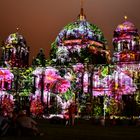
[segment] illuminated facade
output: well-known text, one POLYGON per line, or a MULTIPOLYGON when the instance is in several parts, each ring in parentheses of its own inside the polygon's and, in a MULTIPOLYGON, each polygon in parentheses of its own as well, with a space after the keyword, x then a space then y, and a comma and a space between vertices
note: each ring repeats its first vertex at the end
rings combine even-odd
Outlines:
POLYGON ((87 21, 85 16, 83 12, 83 8, 81 8, 81 12, 79 16, 78 17, 77 21, 74 22, 69 24, 63 28, 61 32, 58 35, 54 43, 52 44, 51 51, 50 55, 52 60, 55 64, 55 65, 59 65, 63 64, 67 65, 79 63, 98 64, 104 64, 109 63, 109 53, 106 49, 107 45, 107 43, 100 29, 95 25, 91 24, 87 21))
POLYGON ((118 25, 118 26, 114 32, 113 42, 114 48, 114 54, 113 52, 114 58, 114 63, 121 64, 127 63, 128 64, 133 63, 131 64, 135 63, 135 64, 140 62, 140 38, 138 32, 133 23, 129 22, 126 18, 125 20, 122 24, 118 25))
POLYGON ((140 51, 140 47, 138 31, 131 22, 126 21, 119 25, 118 26, 114 33, 113 42, 114 47, 113 62, 110 62, 110 53, 107 47, 107 43, 100 29, 87 21, 82 8, 77 21, 76 21, 65 26, 58 35, 55 41, 52 43, 50 55, 50 60, 46 60, 45 56, 42 49, 34 60, 32 66, 28 68, 29 49, 22 35, 16 33, 9 35, 5 43, 2 47, 2 60, 3 64, 6 68, 5 69, 1 68, 0 73, 1 103, 3 104, 4 96, 7 97, 9 91, 10 98, 9 102, 12 108, 11 102, 14 98, 21 97, 20 104, 26 105, 25 98, 29 102, 30 100, 30 110, 33 115, 42 115, 44 110, 47 110, 47 113, 59 113, 63 114, 73 99, 79 106, 80 114, 82 114, 88 103, 94 102, 93 106, 93 115, 106 115, 107 113, 110 115, 122 115, 120 110, 124 110, 123 103, 123 95, 133 97, 138 104, 139 102, 139 83, 140 75, 139 70, 140 51))
POLYGON ((24 37, 17 32, 16 33, 10 34, 6 40, 2 47, 2 58, 3 64, 9 67, 27 67, 29 64, 29 47, 28 47, 24 38, 24 37))

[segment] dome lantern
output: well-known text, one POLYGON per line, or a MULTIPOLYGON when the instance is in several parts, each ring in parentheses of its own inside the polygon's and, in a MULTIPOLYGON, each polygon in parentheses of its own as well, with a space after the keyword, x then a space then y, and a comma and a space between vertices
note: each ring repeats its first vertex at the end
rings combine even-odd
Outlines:
POLYGON ((84 13, 83 2, 83 0, 81 0, 81 7, 79 17, 78 17, 80 21, 85 20, 86 20, 86 17, 84 13))

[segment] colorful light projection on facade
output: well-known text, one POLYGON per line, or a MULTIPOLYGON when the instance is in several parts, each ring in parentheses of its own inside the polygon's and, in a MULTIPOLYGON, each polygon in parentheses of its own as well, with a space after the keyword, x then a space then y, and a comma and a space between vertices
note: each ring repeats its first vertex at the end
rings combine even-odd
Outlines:
POLYGON ((12 83, 14 79, 14 76, 11 72, 11 71, 5 68, 0 68, 0 89, 1 91, 10 90, 12 87, 12 83))
POLYGON ((5 68, 0 68, 0 103, 2 111, 4 116, 8 116, 11 112, 12 114, 12 112, 14 108, 14 104, 13 95, 8 92, 9 91, 12 89, 12 84, 14 80, 14 76, 11 72, 11 71, 5 68))
MULTIPOLYGON (((111 96, 133 94, 135 93, 137 88, 136 84, 135 84, 133 79, 133 75, 130 75, 130 71, 128 70, 122 69, 118 66, 114 65, 97 65, 92 68, 93 71, 91 71, 85 70, 83 73, 83 80, 82 80, 80 76, 78 76, 79 74, 78 67, 77 70, 78 74, 76 78, 77 78, 78 83, 80 84, 79 87, 83 87, 83 92, 86 93, 92 92, 92 96, 105 96, 103 95, 111 96), (83 82, 84 83, 81 83, 81 79, 83 82), (82 86, 80 85, 83 84, 82 86)), ((79 68, 79 65, 78 66, 79 68)))
POLYGON ((43 102, 46 103, 47 103, 48 99, 50 100, 50 93, 57 94, 63 94, 67 92, 71 86, 71 84, 69 80, 64 77, 61 76, 58 70, 52 67, 47 67, 46 69, 40 68, 38 68, 32 73, 36 76, 35 81, 35 87, 36 89, 35 94, 32 94, 32 98, 37 99, 38 96, 41 96, 41 91, 43 87, 43 102), (49 99, 48 97, 49 95, 49 99))
POLYGON ((58 70, 49 66, 47 69, 38 68, 33 72, 36 77, 36 84, 35 84, 37 91, 36 89, 35 94, 32 95, 33 98, 37 98, 37 96, 41 96, 42 80, 42 76, 44 80, 43 84, 44 94, 43 92, 44 103, 46 103, 48 95, 48 93, 61 94, 66 94, 69 90, 73 90, 73 93, 78 94, 80 89, 84 94, 89 94, 90 91, 93 97, 94 96, 105 96, 103 95, 112 96, 119 96, 124 95, 133 94, 136 92, 137 86, 134 82, 134 75, 130 71, 114 65, 101 65, 95 66, 91 69, 94 71, 89 71, 89 69, 86 69, 83 64, 77 63, 79 64, 73 65, 71 72, 67 70, 69 69, 65 67, 65 72, 64 76, 60 76, 62 73, 58 70))
POLYGON ((52 45, 51 50, 51 58, 57 65, 61 64, 80 63, 103 64, 107 63, 109 60, 109 53, 110 52, 106 51, 106 41, 101 30, 95 25, 91 24, 87 21, 83 12, 83 8, 82 7, 81 12, 76 22, 71 23, 64 27, 58 35, 55 41, 52 45))
MULTIPOLYGON (((135 81, 139 78, 135 75, 134 71, 131 71, 126 68, 117 66, 118 65, 90 65, 90 68, 80 63, 77 63, 70 68, 66 67, 59 67, 57 66, 56 68, 52 67, 42 68, 38 68, 32 73, 36 76, 35 83, 36 89, 35 93, 34 93, 30 95, 32 112, 37 113, 36 108, 36 106, 41 105, 41 101, 42 91, 43 93, 43 103, 46 105, 50 106, 52 103, 52 96, 56 97, 55 98, 55 102, 56 102, 61 105, 62 113, 67 108, 71 101, 72 100, 76 100, 77 97, 81 100, 80 98, 84 95, 86 96, 90 96, 91 98, 96 97, 108 97, 108 99, 113 100, 120 102, 122 95, 132 95, 136 93, 137 91, 137 84, 135 81), (42 80, 43 77, 43 82, 42 80)), ((41 110, 38 110, 38 113, 41 112, 43 106, 39 106, 41 110)))
POLYGON ((24 38, 24 37, 17 32, 16 33, 10 34, 6 40, 2 47, 2 60, 4 64, 5 65, 9 67, 24 67, 28 66, 29 52, 29 47, 28 47, 24 38))
POLYGON ((140 40, 138 32, 133 23, 132 23, 128 21, 127 20, 125 16, 125 20, 122 24, 118 25, 118 26, 114 32, 113 44, 114 46, 114 62, 117 63, 138 63, 140 60, 140 40))

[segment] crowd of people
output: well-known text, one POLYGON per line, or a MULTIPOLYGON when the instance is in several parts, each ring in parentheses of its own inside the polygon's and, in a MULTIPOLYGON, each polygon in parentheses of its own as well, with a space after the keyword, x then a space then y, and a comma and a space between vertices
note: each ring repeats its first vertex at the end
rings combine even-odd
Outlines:
POLYGON ((26 110, 21 110, 17 112, 15 111, 8 116, 4 116, 2 110, 0 110, 0 136, 4 136, 8 134, 17 135, 21 136, 22 135, 26 135, 28 133, 30 135, 34 135, 34 136, 38 135, 42 136, 44 134, 39 130, 37 122, 32 118, 27 114, 26 110))
MULTIPOLYGON (((27 134, 27 132, 31 134, 32 135, 38 135, 42 136, 44 134, 42 133, 41 133, 38 127, 38 126, 37 122, 33 119, 30 113, 27 109, 17 110, 16 109, 12 111, 6 115, 5 116, 5 111, 4 113, 3 108, 0 108, 0 136, 2 136, 6 135, 10 133, 17 135, 27 134)), ((77 107, 74 101, 72 102, 71 102, 67 109, 67 111, 63 114, 66 126, 67 125, 69 125, 74 126, 75 120, 75 115, 77 111, 77 107)))
MULTIPOLYGON (((44 135, 40 130, 38 126, 38 124, 32 117, 34 116, 31 116, 30 111, 26 108, 27 109, 18 110, 14 110, 7 113, 9 114, 7 115, 4 114, 8 114, 4 112, 6 111, 1 110, 4 109, 1 107, 5 107, 5 103, 3 106, 0 106, 0 136, 4 136, 10 133, 10 134, 15 135, 21 136, 22 135, 27 135, 27 134, 35 136, 37 135, 40 136, 44 135)), ((74 126, 75 124, 75 117, 77 114, 78 110, 77 103, 76 105, 75 101, 71 101, 67 108, 66 109, 63 115, 63 119, 65 120, 65 125, 68 126, 74 126)), ((86 109, 87 114, 85 115, 90 116, 91 114, 91 104, 87 104, 86 109)), ((117 122, 119 125, 119 119, 117 119, 113 118, 112 120, 111 118, 111 125, 117 125, 117 122)), ((140 126, 140 118, 139 118, 136 123, 137 126, 140 126)), ((105 121, 104 118, 102 118, 98 120, 101 121, 105 121)), ((94 118, 95 123, 96 125, 96 118, 94 118)), ((38 118, 38 115, 42 115, 42 112, 41 114, 37 114, 37 116, 38 118)), ((106 119, 106 123, 108 120, 109 119, 106 119)), ((134 122, 133 118, 132 121, 133 122, 134 122)))

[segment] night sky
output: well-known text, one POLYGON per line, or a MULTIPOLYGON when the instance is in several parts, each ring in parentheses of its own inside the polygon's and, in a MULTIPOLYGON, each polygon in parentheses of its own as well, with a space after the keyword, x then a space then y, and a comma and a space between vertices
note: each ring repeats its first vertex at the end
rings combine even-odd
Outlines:
MULTIPOLYGON (((55 39, 63 27, 69 23, 75 21, 80 11, 80 0, 0 0, 0 41, 5 40, 10 33, 15 33, 18 26, 20 28, 19 33, 23 35, 27 42, 30 47, 30 63, 33 57, 38 53, 40 48, 43 48, 46 55, 48 58, 51 44, 55 39)), ((140 32, 140 9, 139 11, 140 4, 140 0, 84 0, 84 8, 86 16, 88 21, 98 26, 103 32, 106 39, 107 39, 109 48, 112 49, 112 40, 113 32, 117 26, 119 24, 123 22, 123 15, 127 15, 129 21, 133 22, 140 32)))

